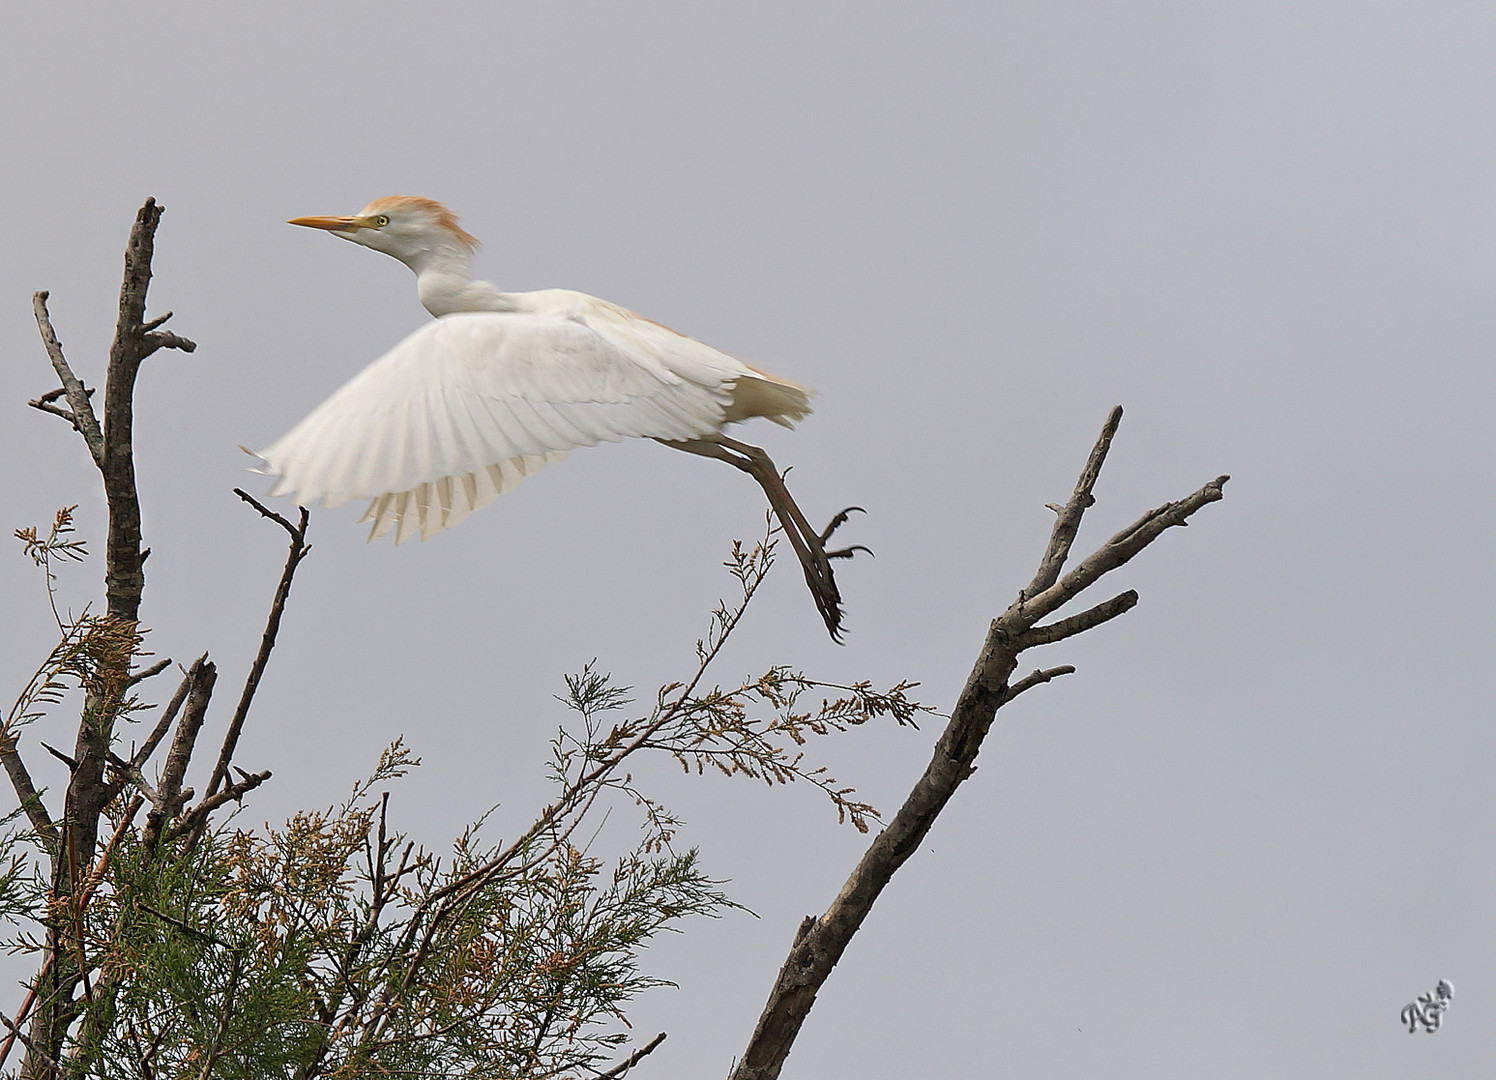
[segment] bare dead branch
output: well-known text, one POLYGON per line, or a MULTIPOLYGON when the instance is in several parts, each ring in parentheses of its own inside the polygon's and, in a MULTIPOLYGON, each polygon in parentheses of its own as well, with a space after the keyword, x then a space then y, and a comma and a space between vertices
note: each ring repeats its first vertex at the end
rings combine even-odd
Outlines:
POLYGON ((144 797, 154 805, 161 800, 154 786, 147 779, 141 769, 132 762, 123 760, 111 752, 108 757, 108 766, 116 772, 116 778, 114 785, 116 791, 122 790, 126 783, 133 782, 144 797))
POLYGON ((71 411, 38 399, 28 401, 29 406, 44 412, 60 417, 69 423, 75 431, 82 432, 77 419, 71 411))
POLYGON ((1057 580, 1076 537, 1085 510, 1094 504, 1093 491, 1123 415, 1123 408, 1119 405, 1111 411, 1081 473, 1071 498, 1064 508, 1048 504, 1057 514, 1049 543, 1038 570, 1025 592, 1032 595, 1048 588, 1057 580))
POLYGON ((1068 574, 1038 594, 1019 599, 1015 606, 1022 606, 1027 614, 1036 619, 1055 611, 1103 575, 1123 565, 1150 544, 1167 528, 1185 525, 1187 518, 1202 507, 1223 497, 1223 487, 1230 477, 1223 474, 1184 499, 1169 503, 1149 512, 1132 525, 1120 532, 1068 574))
MULTIPOLYGON (((37 291, 33 296, 34 313, 45 348, 71 407, 71 414, 66 416, 83 438, 92 458, 102 469, 103 457, 103 436, 89 400, 89 394, 66 360, 62 346, 51 324, 47 307, 48 291, 37 291)), ((44 404, 56 399, 44 395, 39 402, 44 404)))
POLYGON ((141 334, 141 359, 145 358, 162 348, 170 348, 190 353, 195 351, 196 346, 195 342, 171 332, 152 332, 141 334))
POLYGON ((165 823, 176 814, 188 795, 182 791, 182 784, 211 696, 216 677, 216 666, 210 661, 204 661, 194 681, 165 762, 158 787, 157 798, 147 816, 142 842, 148 852, 155 850, 165 823))
POLYGON ((133 459, 133 391, 140 364, 147 354, 141 330, 150 280, 155 234, 162 211, 154 199, 148 199, 137 214, 127 245, 115 336, 111 346, 104 393, 104 417, 101 468, 110 512, 106 556, 106 590, 109 614, 136 620, 145 580, 142 569, 140 515, 133 459))
POLYGON ((6 725, 0 725, 0 762, 4 767, 20 802, 32 826, 49 850, 56 851, 59 842, 57 830, 43 804, 18 748, 18 739, 6 725))
POLYGON ((1034 626, 1021 636, 1018 648, 1023 649, 1056 642, 1083 632, 1123 614, 1137 604, 1140 595, 1134 590, 1129 590, 1109 600, 1078 614, 1044 626, 1034 626))
MULTIPOLYGON (((257 510, 263 517, 275 521, 291 535, 293 540, 304 535, 304 522, 300 529, 283 516, 265 505, 242 489, 234 488, 233 493, 257 510)), ((306 507, 297 507, 305 513, 306 507)))
POLYGON ((136 753, 132 756, 131 763, 138 768, 144 765, 169 730, 181 706, 201 675, 202 670, 207 661, 207 652, 194 661, 184 674, 182 681, 150 734, 136 753))
POLYGON ((253 774, 242 774, 243 778, 213 795, 205 797, 203 801, 183 814, 178 824, 173 827, 167 835, 167 842, 174 841, 193 832, 206 822, 213 811, 229 802, 239 800, 245 794, 271 778, 272 774, 269 770, 253 774))
POLYGON ((170 666, 171 661, 168 657, 139 671, 131 676, 128 682, 128 686, 133 686, 160 673, 170 666))
POLYGON ((73 758, 68 755, 44 742, 38 743, 52 756, 69 767, 70 772, 75 771, 78 767, 78 762, 73 758))
POLYGON ((269 509, 241 489, 234 489, 236 494, 266 517, 279 523, 290 536, 288 556, 275 591, 260 645, 247 677, 237 706, 227 731, 207 789, 207 796, 214 795, 227 776, 228 769, 254 697, 274 647, 285 605, 299 564, 312 549, 305 543, 310 512, 304 507, 299 507, 299 522, 295 525, 279 514, 269 509))
POLYGON ((1187 498, 1154 510, 1104 545, 1063 578, 1059 575, 1120 420, 1120 410, 1113 410, 1082 472, 1070 501, 1059 511, 1052 535, 1031 586, 990 627, 983 646, 924 772, 886 828, 875 837, 825 914, 803 921, 746 1050, 731 1074, 732 1080, 775 1080, 819 991, 892 875, 913 855, 958 787, 975 771, 975 759, 999 708, 1026 690, 1073 670, 1069 666, 1037 672, 1009 686, 1020 653, 1027 648, 1073 635, 1125 612, 1136 602, 1136 593, 1127 592, 1076 616, 1037 629, 1035 624, 1104 574, 1129 560, 1171 526, 1180 525, 1199 508, 1222 497, 1223 476, 1187 498))
MULTIPOLYGON (((140 510, 133 456, 133 390, 141 362, 150 350, 143 328, 155 236, 163 208, 149 198, 136 214, 127 245, 117 324, 110 350, 104 388, 102 433, 95 459, 102 477, 108 509, 105 570, 107 615, 131 623, 137 622, 145 582, 140 510)), ((105 777, 117 703, 92 694, 85 704, 85 715, 94 718, 80 725, 73 757, 79 762, 68 786, 70 849, 81 864, 91 859, 97 842, 99 818, 116 789, 105 777)), ((58 369, 74 413, 82 421, 89 403, 80 383, 74 393, 62 369, 58 369)), ((60 895, 71 891, 71 881, 64 868, 56 882, 60 895)), ((39 314, 44 312, 44 297, 38 302, 39 314)))
POLYGON ((656 1049, 667 1037, 667 1033, 661 1032, 645 1046, 637 1050, 622 1062, 603 1072, 597 1074, 596 1080, 611 1080, 622 1077, 640 1061, 656 1049))
POLYGON ((1062 665, 1049 669, 1037 670, 1010 686, 1005 698, 1005 703, 1011 701, 1020 694, 1034 687, 1051 681, 1055 678, 1075 673, 1076 669, 1073 665, 1062 665))
POLYGON ((111 752, 108 756, 109 767, 115 770, 115 777, 110 783, 108 801, 113 799, 131 780, 147 795, 153 806, 159 799, 153 787, 146 780, 141 770, 169 730, 207 660, 206 652, 194 661, 184 674, 183 678, 150 734, 128 761, 123 761, 111 752))
MULTIPOLYGON (((46 292, 35 293, 33 305, 41 337, 62 386, 63 395, 44 395, 36 404, 45 411, 63 411, 52 403, 65 394, 71 422, 80 432, 101 475, 108 509, 105 568, 107 617, 129 627, 137 626, 145 579, 140 509, 133 456, 133 392, 141 362, 158 348, 194 349, 188 339, 157 329, 164 320, 145 321, 155 233, 163 210, 149 198, 137 213, 126 248, 117 322, 105 374, 101 413, 95 414, 87 389, 68 364, 49 318, 46 292)), ((107 662, 87 690, 73 755, 70 778, 64 798, 64 811, 53 849, 51 887, 54 901, 77 900, 80 869, 92 863, 104 809, 119 792, 118 777, 106 778, 116 720, 130 685, 135 652, 132 647, 107 662)), ((82 946, 71 956, 62 922, 47 926, 45 987, 39 977, 33 1039, 23 1071, 30 1076, 60 1075, 52 1066, 79 1006, 72 996, 81 981, 86 996, 91 996, 82 946)), ((193 680, 177 735, 200 723, 206 698, 198 705, 193 696, 211 689, 211 678, 193 680)), ((170 806, 180 796, 180 773, 172 777, 174 762, 167 762, 172 781, 155 794, 170 806)), ((22 799, 34 821, 39 802, 22 799)), ((15 749, 13 737, 8 746, 0 744, 0 757, 15 749)), ((12 783, 26 786, 18 771, 11 771, 12 783)))

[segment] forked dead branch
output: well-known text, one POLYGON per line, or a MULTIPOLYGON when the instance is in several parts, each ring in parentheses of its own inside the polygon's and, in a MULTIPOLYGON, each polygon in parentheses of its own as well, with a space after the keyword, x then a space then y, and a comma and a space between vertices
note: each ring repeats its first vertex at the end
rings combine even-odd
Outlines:
POLYGON ((731 1074, 731 1080, 775 1080, 820 990, 889 880, 917 849, 960 784, 975 772, 975 760, 1000 708, 1025 691, 1075 670, 1069 664, 1039 670, 1011 682, 1023 651, 1080 634, 1126 612, 1137 603, 1138 594, 1130 589, 1072 616, 1047 623, 1040 622, 1111 572, 1129 561, 1171 527, 1184 526, 1197 510, 1222 498, 1227 476, 1217 477, 1187 497, 1151 510, 1061 576, 1085 512, 1094 502, 1093 490, 1123 415, 1120 405, 1110 413, 1067 504, 1059 507, 1049 543, 1034 576, 1005 612, 992 621, 977 659, 929 762, 896 815, 874 839, 826 912, 803 920, 746 1050, 731 1074))

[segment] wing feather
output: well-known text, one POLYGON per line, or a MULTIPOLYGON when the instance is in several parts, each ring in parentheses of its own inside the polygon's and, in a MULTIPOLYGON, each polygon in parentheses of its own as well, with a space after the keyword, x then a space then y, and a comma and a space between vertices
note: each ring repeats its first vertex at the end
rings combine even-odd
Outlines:
POLYGON ((259 454, 266 472, 278 478, 272 493, 335 507, 352 499, 371 499, 363 520, 371 522, 371 541, 394 530, 397 544, 419 532, 425 538, 456 524, 570 449, 634 436, 678 440, 710 436, 742 414, 737 387, 761 384, 754 400, 780 410, 769 417, 785 424, 809 412, 804 389, 761 373, 719 351, 581 293, 534 293, 534 310, 454 313, 424 325, 348 382, 281 439, 259 454))

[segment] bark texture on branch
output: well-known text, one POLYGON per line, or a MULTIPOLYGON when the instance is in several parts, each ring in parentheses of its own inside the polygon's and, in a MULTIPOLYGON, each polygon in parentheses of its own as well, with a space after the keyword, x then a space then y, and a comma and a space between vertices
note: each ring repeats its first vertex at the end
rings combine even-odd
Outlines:
POLYGON ((1009 684, 1024 649, 1070 637, 1125 613, 1138 601, 1131 589, 1082 613, 1042 627, 1036 624, 1104 575, 1126 563, 1171 526, 1181 525, 1201 507, 1222 498, 1226 476, 1218 477, 1184 499, 1161 506, 1115 536, 1067 574, 1062 573, 1120 421, 1123 412, 1119 406, 1108 417, 1068 503, 1058 511, 1051 538, 1033 580, 1004 613, 992 621, 978 657, 930 761, 897 813, 874 839, 828 909, 820 917, 807 917, 800 927, 745 1052, 731 1074, 731 1080, 775 1080, 818 993, 886 884, 918 847, 958 787, 975 771, 975 759, 1000 707, 1021 692, 1074 669, 1066 667, 1038 671, 1014 684, 1009 684))
MULTIPOLYGON (((47 815, 10 733, 0 732, 0 757, 23 805, 52 855, 52 900, 54 911, 74 910, 74 920, 101 879, 109 851, 94 863, 104 809, 130 785, 139 789, 108 848, 112 849, 147 799, 151 807, 141 834, 148 850, 178 856, 207 824, 214 811, 265 782, 271 773, 234 770, 241 779, 226 784, 234 750, 273 647, 295 570, 308 551, 306 510, 297 526, 243 496, 292 535, 291 552, 275 594, 258 654, 253 662, 206 794, 193 806, 185 780, 211 700, 216 672, 206 653, 192 664, 142 745, 126 759, 111 751, 116 725, 130 689, 170 665, 163 660, 131 674, 138 647, 126 648, 89 683, 73 756, 54 751, 71 772, 61 812, 47 815), (146 762, 174 729, 159 781, 153 787, 143 772, 146 762), (97 878, 87 876, 90 864, 97 866, 97 878), (186 847, 171 847, 186 836, 186 847)), ((78 432, 101 474, 109 515, 105 559, 106 619, 136 634, 145 580, 140 508, 133 455, 133 395, 143 361, 162 347, 194 352, 195 343, 162 328, 172 313, 146 319, 155 235, 164 209, 149 198, 136 214, 127 245, 116 330, 109 354, 100 414, 94 411, 93 394, 70 366, 48 312, 46 291, 34 294, 33 303, 40 336, 61 385, 30 402, 33 407, 66 420, 78 432)), ((29 1080, 53 1080, 71 1026, 80 1013, 79 985, 88 995, 90 966, 84 965, 76 928, 60 918, 48 926, 45 960, 32 986, 28 1036, 15 1032, 0 1056, 18 1039, 28 1048, 21 1074, 29 1080)), ((116 972, 93 987, 98 994, 112 993, 116 972)))
MULTIPOLYGON (((34 308, 41 336, 70 408, 66 417, 79 433, 102 476, 109 516, 105 573, 107 617, 133 627, 137 623, 144 582, 139 505, 133 459, 133 389, 142 360, 164 344, 192 352, 193 342, 146 327, 145 311, 155 233, 163 209, 152 198, 137 213, 127 245, 117 324, 106 370, 102 425, 96 418, 87 389, 68 364, 47 312, 45 291, 34 295, 34 308)), ((93 861, 103 809, 118 790, 105 778, 117 714, 130 684, 131 652, 124 651, 115 662, 120 670, 102 671, 87 694, 70 767, 58 847, 53 859, 51 888, 55 904, 72 898, 80 886, 78 872, 93 861)), ((52 1075, 51 1059, 60 1051, 62 1036, 81 1006, 70 995, 82 974, 64 948, 65 927, 52 925, 47 934, 48 965, 35 986, 39 1004, 33 1023, 33 1041, 45 1049, 29 1048, 22 1074, 28 1077, 52 1075)), ((38 398, 37 407, 48 405, 56 393, 38 398)))

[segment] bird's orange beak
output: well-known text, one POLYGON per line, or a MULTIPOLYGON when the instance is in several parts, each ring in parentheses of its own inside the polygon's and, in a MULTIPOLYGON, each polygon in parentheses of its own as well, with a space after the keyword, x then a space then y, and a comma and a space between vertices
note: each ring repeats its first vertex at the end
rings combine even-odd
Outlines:
POLYGON ((353 216, 310 216, 290 219, 289 224, 308 227, 337 232, 353 232, 368 226, 364 218, 353 216))

